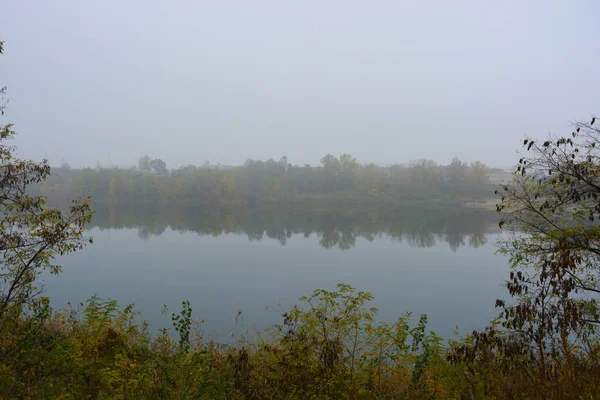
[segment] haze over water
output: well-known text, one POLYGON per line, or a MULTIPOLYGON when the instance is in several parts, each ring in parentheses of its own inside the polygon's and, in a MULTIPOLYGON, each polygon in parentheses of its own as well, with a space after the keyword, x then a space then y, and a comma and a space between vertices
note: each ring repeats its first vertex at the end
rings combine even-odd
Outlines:
POLYGON ((463 211, 448 215, 413 209, 403 221, 373 223, 368 229, 360 215, 332 213, 295 213, 294 217, 281 220, 282 215, 255 213, 249 218, 223 214, 208 222, 205 216, 196 220, 202 225, 194 225, 192 211, 177 213, 181 218, 159 221, 154 214, 133 213, 110 217, 101 213, 97 214, 96 225, 87 233, 94 237, 94 244, 64 259, 64 272, 58 277, 46 278, 47 291, 56 307, 85 300, 94 293, 119 300, 122 305, 134 303, 155 329, 170 328, 170 314, 180 310, 181 301, 190 300, 196 319, 204 319, 206 332, 214 331, 225 340, 233 328, 240 333, 254 325, 260 330, 282 320, 276 311, 264 309, 280 301, 285 309, 317 288, 333 289, 337 283, 343 282, 373 293, 382 320, 392 321, 404 312, 427 313, 430 322, 429 327, 445 338, 451 338, 457 325, 462 334, 485 326, 495 315, 494 304, 496 299, 506 297, 503 282, 509 272, 505 258, 495 255, 494 243, 499 234, 491 214, 480 212, 465 215, 463 211), (240 310, 244 321, 233 321, 240 310), (413 221, 426 221, 430 224, 415 225, 413 221), (179 226, 182 221, 191 221, 185 227, 179 226), (160 313, 166 303, 169 312, 160 313))

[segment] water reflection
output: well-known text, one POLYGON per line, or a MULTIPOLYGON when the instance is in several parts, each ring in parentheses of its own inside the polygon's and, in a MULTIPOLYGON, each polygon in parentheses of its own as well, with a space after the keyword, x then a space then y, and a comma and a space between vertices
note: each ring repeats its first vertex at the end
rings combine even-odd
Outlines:
POLYGON ((371 241, 382 235, 390 237, 399 242, 405 242, 414 247, 426 248, 435 246, 438 242, 447 242, 452 252, 466 245, 476 248, 486 243, 488 233, 497 232, 497 214, 488 211, 468 209, 444 209, 440 210, 420 209, 400 209, 377 212, 364 212, 360 211, 346 212, 315 211, 261 210, 242 208, 205 209, 197 208, 163 208, 159 210, 148 208, 119 208, 115 209, 97 209, 91 226, 103 229, 137 228, 139 237, 145 240, 162 234, 169 228, 175 231, 185 232, 192 231, 202 235, 218 236, 227 233, 246 235, 249 240, 262 240, 266 238, 277 240, 283 247, 293 234, 303 234, 305 238, 315 234, 319 239, 319 243, 323 248, 345 250, 353 248, 358 237, 371 241))

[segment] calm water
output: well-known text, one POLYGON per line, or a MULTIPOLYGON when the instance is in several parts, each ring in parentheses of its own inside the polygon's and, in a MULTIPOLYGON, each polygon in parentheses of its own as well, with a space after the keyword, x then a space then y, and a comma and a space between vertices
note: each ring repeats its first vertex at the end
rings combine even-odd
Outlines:
POLYGON ((94 244, 63 259, 64 272, 59 277, 45 277, 45 286, 55 308, 82 301, 95 294, 116 299, 123 305, 133 303, 154 328, 170 327, 170 312, 179 310, 182 299, 191 301, 195 318, 205 320, 205 331, 215 331, 225 341, 232 329, 239 334, 252 326, 262 329, 279 320, 278 313, 264 308, 278 302, 287 307, 317 288, 333 289, 338 282, 348 283, 375 296, 374 305, 380 310, 379 319, 392 321, 403 312, 428 313, 430 328, 446 338, 452 337, 456 325, 462 333, 483 327, 495 315, 494 304, 496 298, 507 297, 502 286, 508 270, 505 259, 495 254, 494 244, 499 235, 495 215, 482 212, 458 211, 404 210, 386 213, 347 213, 221 210, 216 212, 188 209, 154 211, 137 209, 98 212, 87 234, 94 237, 94 244), (235 325, 234 319, 240 310, 244 318, 235 325), (169 311, 161 315, 160 311, 166 303, 169 311))

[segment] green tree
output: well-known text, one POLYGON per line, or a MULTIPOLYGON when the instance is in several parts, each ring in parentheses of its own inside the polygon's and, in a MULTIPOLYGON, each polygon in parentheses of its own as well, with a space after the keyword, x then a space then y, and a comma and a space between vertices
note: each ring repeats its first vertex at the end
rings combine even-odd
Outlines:
POLYGON ((489 167, 485 164, 480 161, 476 161, 470 164, 470 172, 475 184, 481 185, 488 182, 488 177, 489 167))
POLYGON ((340 173, 341 167, 340 161, 334 156, 330 154, 326 154, 321 160, 321 162, 325 170, 330 173, 336 175, 340 173))
POLYGON ((411 163, 410 168, 410 173, 411 179, 413 184, 426 184, 430 185, 436 181, 438 177, 437 166, 436 161, 423 159, 415 162, 411 163))
POLYGON ((600 211, 600 154, 598 150, 600 131, 593 118, 590 123, 575 123, 571 135, 559 137, 553 135, 540 142, 529 139, 524 140, 525 154, 520 158, 511 182, 500 189, 501 201, 497 208, 504 216, 500 224, 511 234, 501 244, 501 251, 509 256, 513 270, 507 285, 509 292, 519 298, 518 304, 508 306, 500 301, 498 305, 504 309, 505 327, 524 332, 537 344, 540 359, 545 359, 548 342, 563 348, 575 331, 580 338, 595 331, 600 323, 600 310, 598 301, 600 292, 600 227, 597 222, 600 211))
POLYGON ((352 176, 358 172, 360 165, 356 159, 357 158, 345 153, 340 156, 339 161, 341 165, 341 169, 343 173, 352 176))
POLYGON ((461 181, 465 175, 466 164, 461 161, 458 157, 453 157, 451 164, 447 167, 446 174, 453 182, 457 183, 461 181))
POLYGON ((151 171, 152 167, 152 161, 151 157, 147 155, 144 155, 139 158, 138 163, 138 168, 143 171, 151 171))
POLYGON ((287 156, 283 156, 278 162, 278 164, 279 168, 285 171, 287 171, 291 166, 291 165, 288 161, 287 156))
POLYGON ((167 172, 167 166, 165 162, 161 159, 157 158, 151 160, 150 165, 152 169, 153 170, 157 173, 161 175, 165 175, 167 172))
MULTIPOLYGON (((28 192, 30 184, 43 182, 50 174, 50 168, 47 161, 37 162, 18 159, 13 154, 14 148, 6 144, 15 134, 10 123, 0 127, 0 209, 4 210, 0 223, 0 325, 5 323, 4 318, 16 318, 24 310, 34 308, 39 304, 39 295, 41 290, 35 283, 36 277, 44 270, 54 273, 60 272, 60 266, 53 260, 57 256, 66 254, 84 246, 88 241, 83 235, 84 225, 91 220, 90 199, 75 199, 67 210, 61 210, 47 206, 44 197, 32 195, 28 192)), ((2 42, 0 42, 0 53, 2 53, 2 42)))

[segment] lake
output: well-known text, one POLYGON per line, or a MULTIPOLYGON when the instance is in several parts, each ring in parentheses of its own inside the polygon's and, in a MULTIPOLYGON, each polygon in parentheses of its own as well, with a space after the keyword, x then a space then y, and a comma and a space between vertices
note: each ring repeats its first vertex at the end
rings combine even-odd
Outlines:
POLYGON ((104 298, 114 298, 122 305, 133 303, 155 330, 171 326, 170 315, 180 309, 182 300, 190 300, 195 320, 205 319, 204 332, 215 332, 222 341, 228 340, 232 331, 239 334, 254 326, 261 330, 281 320, 276 310, 264 308, 279 302, 286 308, 296 303, 298 298, 318 288, 334 289, 337 283, 343 282, 375 295, 373 305, 379 309, 378 319, 392 321, 405 312, 415 312, 415 324, 420 313, 428 314, 429 328, 445 338, 451 338, 456 327, 463 333, 482 328, 497 314, 494 305, 496 299, 508 297, 503 285, 509 270, 506 258, 495 254, 495 242, 501 234, 497 227, 497 215, 486 211, 460 209, 438 210, 418 209, 360 212, 351 212, 226 209, 217 210, 124 208, 115 210, 98 209, 87 234, 95 239, 93 244, 62 259, 63 274, 44 277, 47 294, 56 308, 64 308, 69 300, 73 305, 96 294, 104 298), (235 321, 240 310, 243 317, 235 321), (160 314, 166 304, 168 311, 160 314))

